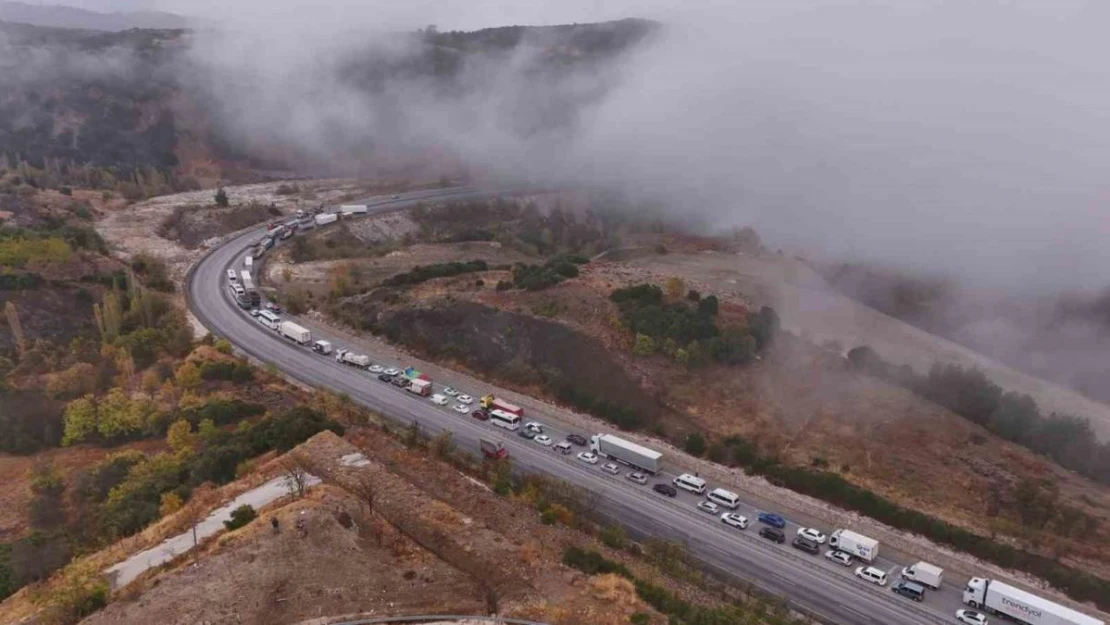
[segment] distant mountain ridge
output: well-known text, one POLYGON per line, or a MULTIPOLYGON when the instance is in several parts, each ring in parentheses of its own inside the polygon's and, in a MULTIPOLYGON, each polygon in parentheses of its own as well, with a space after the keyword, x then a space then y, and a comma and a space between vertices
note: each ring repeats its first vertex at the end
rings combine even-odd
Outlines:
POLYGON ((115 32, 136 28, 145 29, 183 29, 195 25, 191 19, 171 13, 154 11, 120 12, 104 13, 73 7, 57 5, 41 5, 10 1, 0 1, 0 21, 60 28, 82 29, 115 32))

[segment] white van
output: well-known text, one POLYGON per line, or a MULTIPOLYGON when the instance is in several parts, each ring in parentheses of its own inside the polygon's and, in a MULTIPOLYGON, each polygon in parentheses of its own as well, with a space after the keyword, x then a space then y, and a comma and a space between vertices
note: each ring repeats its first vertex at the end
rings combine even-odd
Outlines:
POLYGON ((227 271, 227 275, 229 283, 234 284, 238 284, 238 276, 235 270, 229 269, 227 271))
POLYGON ((706 492, 706 484, 705 480, 690 474, 682 474, 674 479, 673 484, 677 487, 701 495, 706 492))
POLYGON ((729 509, 735 510, 740 505, 740 500, 737 494, 721 488, 717 488, 707 494, 707 499, 712 501, 729 509))

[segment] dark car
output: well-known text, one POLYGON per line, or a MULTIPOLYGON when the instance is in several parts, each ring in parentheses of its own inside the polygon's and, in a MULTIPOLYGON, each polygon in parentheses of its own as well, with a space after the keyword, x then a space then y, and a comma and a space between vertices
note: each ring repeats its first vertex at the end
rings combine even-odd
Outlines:
POLYGON ((534 430, 526 429, 522 429, 518 431, 518 436, 529 440, 533 439, 538 435, 534 430))
POLYGON ((401 387, 407 387, 409 383, 409 380, 403 376, 397 376, 392 378, 391 382, 394 386, 401 387))
POLYGON ((780 529, 772 527, 762 527, 759 533, 760 536, 767 539, 781 544, 785 542, 785 534, 780 529))
POLYGON ((653 490, 658 493, 672 498, 677 496, 677 490, 673 486, 666 484, 657 484, 653 486, 653 490))
POLYGON ((383 373, 382 373, 377 376, 380 381, 386 382, 390 382, 393 380, 393 376, 383 373))
POLYGON ((570 434, 565 438, 570 442, 579 446, 586 446, 587 442, 586 438, 581 435, 577 434, 570 434))
POLYGON ((818 555, 820 552, 819 546, 813 541, 807 538, 798 535, 792 542, 792 547, 813 555, 818 555))
POLYGON ((487 411, 480 409, 475 410, 470 414, 473 418, 481 420, 489 420, 489 415, 487 411))
POLYGON ((282 313, 282 307, 278 304, 274 302, 268 302, 265 304, 265 308, 275 313, 282 313))
POLYGON ((923 601, 925 593, 925 589, 922 585, 902 580, 894 582, 891 588, 893 592, 919 602, 923 601))
POLYGON ((786 528, 786 521, 778 514, 764 512, 759 514, 758 518, 759 522, 769 525, 776 528, 786 528))

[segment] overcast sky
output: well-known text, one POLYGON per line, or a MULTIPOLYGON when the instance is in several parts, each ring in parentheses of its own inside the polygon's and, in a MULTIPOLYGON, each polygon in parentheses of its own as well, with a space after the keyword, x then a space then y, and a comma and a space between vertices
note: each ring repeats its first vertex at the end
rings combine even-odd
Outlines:
MULTIPOLYGON (((705 212, 720 226, 751 223, 774 245, 891 262, 1014 288, 1097 288, 1110 284, 1110 218, 1106 215, 1110 193, 1110 68, 1105 33, 1110 3, 1073 0, 884 0, 589 1, 435 0, 89 0, 70 4, 99 10, 153 8, 216 19, 239 32, 253 33, 264 45, 206 43, 208 65, 232 64, 234 72, 273 75, 272 87, 293 79, 301 57, 328 59, 342 41, 375 38, 377 32, 435 24, 442 30, 517 24, 585 22, 634 16, 658 19, 669 26, 658 43, 625 62, 608 97, 584 114, 573 140, 538 154, 535 145, 513 143, 490 108, 484 124, 461 134, 440 122, 455 111, 412 101, 412 126, 439 134, 445 143, 475 155, 499 153, 516 164, 592 181, 616 181, 665 196, 684 209, 705 212)), ((314 110, 332 126, 348 118, 361 131, 374 130, 356 97, 326 108, 307 101, 300 120, 307 132, 322 126, 314 110)), ((493 92, 487 102, 503 106, 506 99, 493 92)))

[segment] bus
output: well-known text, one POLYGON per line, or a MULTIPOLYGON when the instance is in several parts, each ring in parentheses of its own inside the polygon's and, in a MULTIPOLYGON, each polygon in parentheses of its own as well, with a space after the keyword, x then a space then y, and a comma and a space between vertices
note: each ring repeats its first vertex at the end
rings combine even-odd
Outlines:
POLYGON ((519 428, 522 419, 520 415, 515 414, 496 409, 489 412, 489 420, 493 425, 514 431, 519 428))
POLYGON ((264 310, 259 313, 258 318, 261 323, 271 329, 276 330, 280 327, 281 319, 271 311, 267 310, 264 310))

